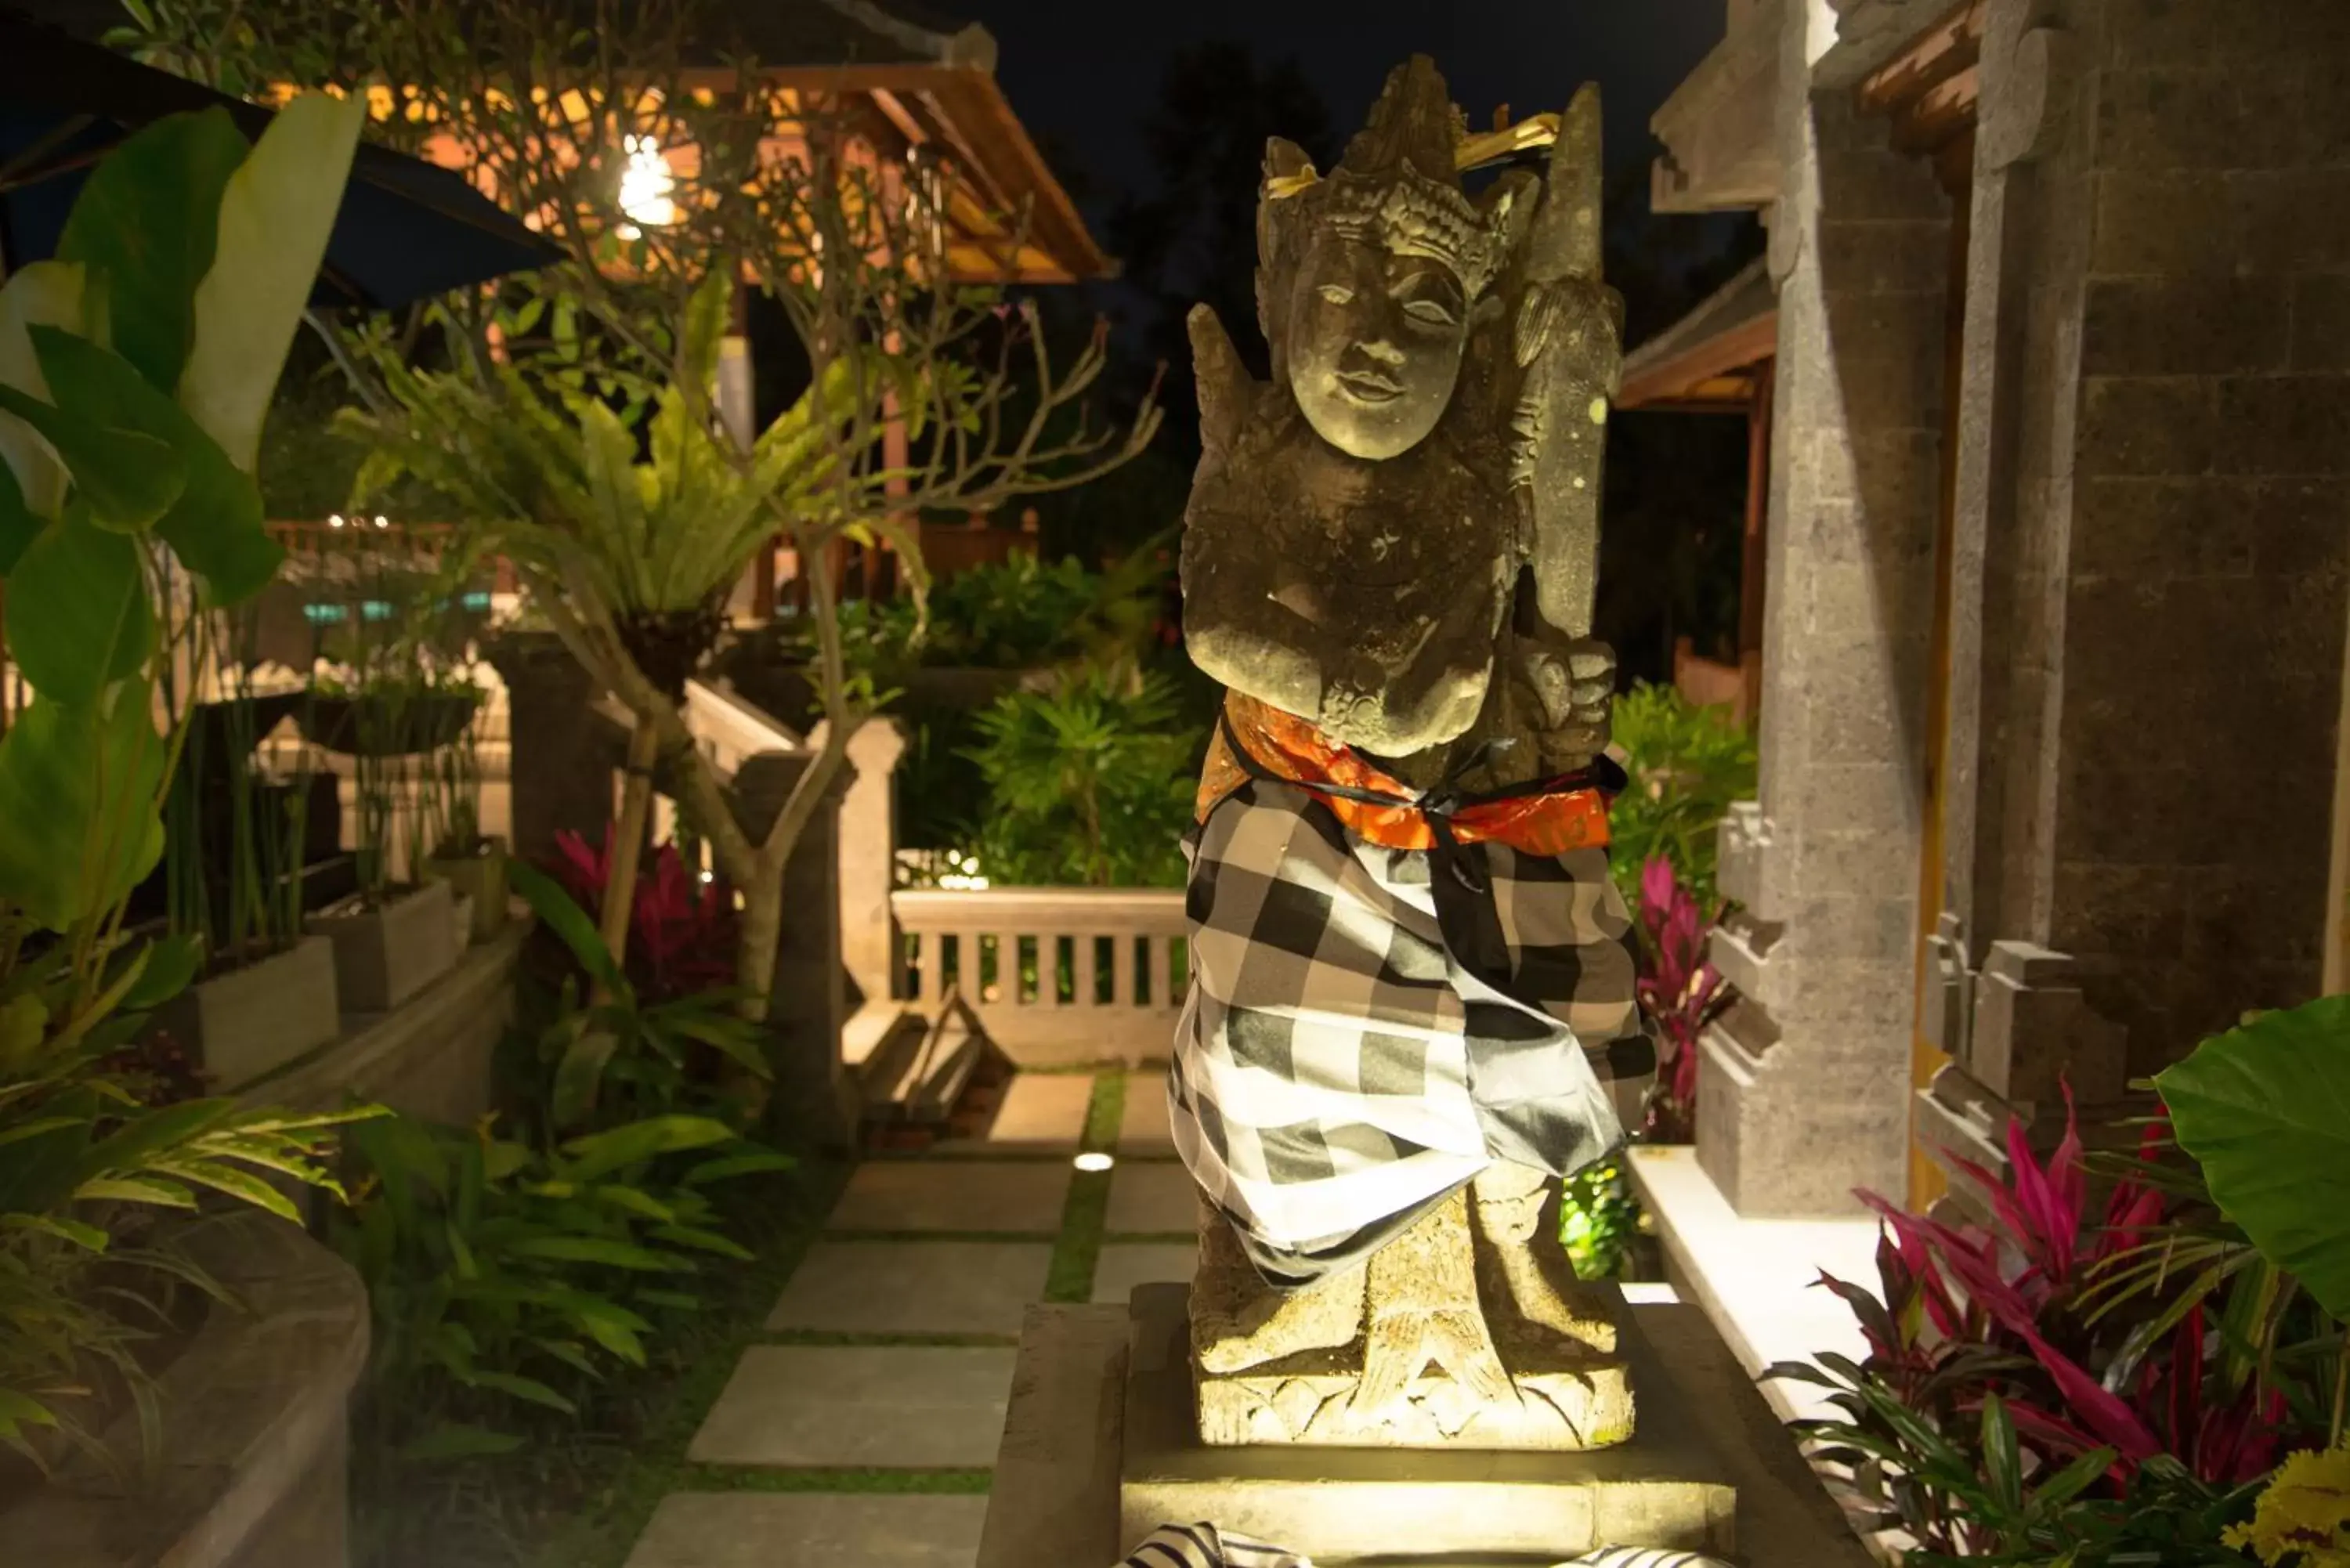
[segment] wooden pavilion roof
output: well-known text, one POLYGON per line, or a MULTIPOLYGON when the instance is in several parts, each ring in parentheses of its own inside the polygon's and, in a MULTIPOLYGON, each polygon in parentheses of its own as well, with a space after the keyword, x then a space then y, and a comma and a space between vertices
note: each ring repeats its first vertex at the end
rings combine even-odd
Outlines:
MULTIPOLYGON (((707 39, 712 83, 733 74, 720 61, 746 58, 756 61, 758 76, 778 88, 848 102, 862 131, 884 158, 898 159, 920 147, 953 167, 959 177, 949 202, 951 262, 958 277, 968 282, 1057 284, 1111 276, 1117 272, 1005 98, 994 76, 998 46, 984 27, 943 18, 899 0, 744 0, 713 11, 724 31, 707 39)), ((16 7, 69 32, 95 39, 125 21, 120 0, 8 0, 16 7)))
POLYGON ((1673 409, 1698 411, 1739 411, 1747 409, 1753 396, 1760 369, 1774 358, 1776 350, 1776 295, 1765 258, 1759 258, 1679 320, 1626 357, 1616 406, 1625 409, 1673 409))

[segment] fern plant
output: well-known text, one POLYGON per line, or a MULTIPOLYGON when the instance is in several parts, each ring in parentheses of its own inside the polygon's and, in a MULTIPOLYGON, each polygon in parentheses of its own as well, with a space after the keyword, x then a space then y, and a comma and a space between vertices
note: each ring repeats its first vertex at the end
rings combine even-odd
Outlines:
POLYGON ((1178 693, 1165 676, 1124 663, 1088 662, 1059 672, 1047 691, 1009 692, 975 720, 980 741, 970 752, 988 788, 986 818, 973 826, 970 839, 988 877, 1000 883, 1101 886, 1180 886, 1185 870, 1180 843, 1192 812, 1196 773, 1204 734, 1178 725, 1178 693))
POLYGON ((1757 783, 1757 751, 1753 734, 1722 710, 1694 705, 1675 688, 1643 682, 1616 701, 1612 721, 1613 743, 1623 753, 1630 785, 1610 808, 1611 863, 1627 908, 1639 908, 1642 869, 1652 857, 1662 857, 1709 914, 1718 908, 1715 841, 1717 826, 1733 803, 1752 797, 1757 783))

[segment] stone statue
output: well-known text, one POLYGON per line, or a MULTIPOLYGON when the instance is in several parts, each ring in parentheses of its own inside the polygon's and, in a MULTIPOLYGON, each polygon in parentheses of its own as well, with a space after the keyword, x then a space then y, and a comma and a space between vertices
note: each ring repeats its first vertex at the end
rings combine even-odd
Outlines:
POLYGON ((1178 1145, 1206 1200, 1191 1330, 1206 1441, 1584 1449, 1627 1438, 1633 1407, 1607 1307, 1575 1284, 1556 1239, 1557 1177, 1613 1153, 1623 1135, 1606 1080, 1642 1070, 1627 916, 1607 874, 1605 799, 1623 780, 1604 756, 1614 659, 1590 638, 1605 423, 1620 355, 1621 303, 1600 281, 1598 95, 1586 86, 1560 120, 1545 176, 1511 168, 1471 195, 1460 174, 1467 128, 1431 62, 1418 57, 1393 73, 1366 127, 1326 176, 1289 142, 1270 143, 1260 196, 1258 304, 1274 374, 1254 382, 1211 311, 1191 314, 1203 441, 1181 550, 1186 639, 1195 661, 1229 689, 1191 837, 1192 975, 1170 1085, 1178 1145))

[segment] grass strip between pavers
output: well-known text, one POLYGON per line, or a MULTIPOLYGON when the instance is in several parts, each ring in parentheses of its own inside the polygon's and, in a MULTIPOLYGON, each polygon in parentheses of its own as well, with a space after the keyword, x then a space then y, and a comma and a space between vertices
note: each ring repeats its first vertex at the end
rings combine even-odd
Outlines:
MULTIPOLYGON (((1091 1301, 1095 1273, 1105 1228, 1112 1171, 1078 1171, 1073 1176, 1044 1299, 1053 1303, 1083 1303, 1091 1301)), ((1125 1079, 1119 1073, 1104 1073, 1095 1079, 1081 1145, 1087 1152, 1107 1152, 1115 1148, 1123 1111, 1125 1079)))
POLYGON ((793 1210, 774 1212, 766 1233, 751 1240, 758 1256, 728 1279, 723 1296, 711 1300, 703 1312, 685 1320, 670 1341, 653 1348, 679 1370, 666 1385, 646 1386, 638 1401, 639 1415, 609 1474, 595 1476, 593 1490, 567 1521, 552 1526, 515 1559, 530 1568, 621 1568, 663 1496, 684 1488, 683 1478, 700 1468, 685 1461, 686 1449, 748 1348, 764 1338, 764 1322, 844 1189, 851 1167, 811 1160, 796 1175, 793 1210))
MULTIPOLYGON (((1017 1342, 1002 1336, 848 1334, 766 1329, 766 1315, 814 1241, 865 1242, 1053 1241, 1055 1251, 1044 1299, 1056 1303, 1089 1302, 1104 1231, 1112 1171, 1075 1173, 1057 1235, 1029 1232, 819 1231, 822 1218, 762 1255, 730 1293, 725 1323, 705 1321, 679 1377, 657 1398, 658 1409, 629 1445, 629 1459, 586 1506, 528 1556, 529 1568, 621 1568, 661 1500, 673 1493, 719 1491, 985 1495, 993 1472, 983 1469, 770 1469, 700 1464, 684 1457, 694 1435, 747 1350, 758 1345, 952 1346, 1001 1347, 1017 1342)), ((1103 1068, 1096 1077, 1081 1146, 1087 1152, 1114 1152, 1124 1111, 1125 1073, 1103 1068)), ((846 1176, 826 1183, 836 1197, 846 1176)))

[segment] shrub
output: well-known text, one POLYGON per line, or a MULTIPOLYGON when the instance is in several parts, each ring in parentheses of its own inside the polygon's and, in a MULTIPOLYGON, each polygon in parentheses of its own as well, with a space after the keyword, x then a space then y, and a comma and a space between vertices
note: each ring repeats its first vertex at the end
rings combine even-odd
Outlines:
POLYGON ((971 751, 988 789, 987 817, 972 825, 970 839, 985 874, 996 883, 1103 886, 1180 886, 1185 873, 1180 841, 1191 823, 1203 734, 1178 726, 1177 691, 1165 676, 1123 664, 1090 663, 1062 672, 1048 691, 1010 692, 977 717, 979 742, 971 751))
POLYGON ((1721 710, 1694 706, 1673 687, 1643 683, 1617 699, 1612 718, 1613 742, 1624 754, 1631 785, 1610 806, 1611 860, 1627 905, 1638 908, 1641 871, 1652 857, 1664 857, 1705 911, 1716 909, 1715 831, 1732 803, 1752 797, 1757 784, 1757 753, 1753 736, 1721 710))

